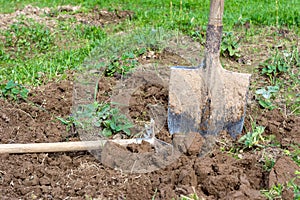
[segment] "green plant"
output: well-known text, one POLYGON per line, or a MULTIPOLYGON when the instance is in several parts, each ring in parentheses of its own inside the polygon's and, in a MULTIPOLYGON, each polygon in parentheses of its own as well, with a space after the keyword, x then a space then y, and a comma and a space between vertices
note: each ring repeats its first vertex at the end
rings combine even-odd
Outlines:
POLYGON ((97 108, 96 113, 98 121, 95 122, 95 126, 100 127, 104 128, 103 129, 101 134, 107 137, 111 136, 113 134, 117 133, 121 131, 125 133, 126 135, 130 136, 131 133, 130 130, 133 126, 126 117, 125 115, 121 114, 120 113, 118 109, 116 108, 111 107, 111 105, 107 104, 95 104, 96 108, 97 108))
POLYGON ((263 165, 263 169, 266 171, 272 171, 270 170, 274 167, 276 160, 274 158, 266 156, 264 156, 263 163, 264 163, 263 165))
POLYGON ((114 107, 107 103, 103 103, 93 102, 95 103, 82 106, 74 115, 77 121, 80 121, 82 126, 86 130, 95 127, 100 129, 99 135, 109 137, 117 133, 124 133, 128 136, 132 135, 130 129, 134 125, 128 120, 126 116, 120 113, 119 109, 114 107))
POLYGON ((275 94, 279 91, 279 87, 277 86, 267 86, 266 88, 262 88, 258 89, 255 91, 256 95, 256 99, 257 99, 259 104, 264 108, 267 109, 272 110, 277 107, 273 105, 272 100, 273 98, 274 100, 275 94))
POLYGON ((275 185, 268 190, 261 190, 261 192, 267 199, 271 200, 280 199, 282 198, 282 194, 284 187, 282 184, 279 184, 275 185))
POLYGON ((200 199, 196 193, 192 194, 188 196, 182 195, 181 196, 180 200, 200 200, 200 199))
POLYGON ((106 37, 106 34, 101 27, 86 25, 78 24, 80 25, 77 25, 73 31, 74 31, 75 35, 78 39, 85 39, 91 42, 92 46, 94 47, 98 45, 102 39, 106 37))
POLYGON ((13 23, 3 34, 5 36, 5 40, 4 45, 10 52, 12 47, 18 54, 16 55, 25 54, 29 51, 32 55, 32 51, 39 52, 44 52, 49 50, 54 44, 54 37, 49 28, 32 20, 28 19, 22 19, 17 22, 13 23))
POLYGON ((27 89, 23 86, 19 84, 14 82, 15 81, 10 80, 5 84, 0 85, 0 96, 4 97, 5 98, 13 98, 11 99, 16 100, 20 99, 20 98, 25 100, 27 98, 29 91, 28 89, 27 89))
POLYGON ((264 142, 264 139, 262 135, 264 132, 265 127, 261 126, 256 126, 256 123, 252 122, 252 132, 246 132, 248 133, 244 135, 237 141, 243 144, 245 148, 259 147, 263 147, 264 146, 260 144, 260 142, 264 142))
POLYGON ((78 125, 82 126, 80 122, 77 120, 76 119, 74 116, 68 116, 67 118, 57 117, 55 118, 58 120, 67 127, 66 128, 67 131, 74 130, 76 126, 80 126, 78 125))
POLYGON ((300 172, 298 171, 295 172, 296 177, 295 177, 289 181, 288 181, 287 185, 287 189, 293 189, 294 196, 294 200, 299 200, 300 198, 300 185, 299 185, 296 183, 295 182, 297 178, 299 182, 300 178, 300 172))
POLYGON ((136 55, 132 52, 125 52, 119 57, 113 56, 110 60, 110 62, 106 68, 104 72, 105 76, 124 75, 127 73, 136 66, 138 62, 137 63, 136 55))
POLYGON ((290 146, 294 149, 292 150, 291 151, 286 149, 285 151, 284 149, 284 153, 288 156, 289 156, 296 162, 299 167, 300 165, 300 147, 297 145, 292 145, 290 146))
POLYGON ((270 83, 274 85, 275 85, 278 77, 283 74, 288 72, 289 69, 294 65, 299 65, 299 59, 297 53, 295 49, 291 51, 293 52, 286 51, 282 51, 276 50, 276 53, 270 58, 265 61, 262 65, 261 73, 269 78, 270 83))
POLYGON ((221 46, 221 53, 223 56, 232 58, 236 59, 236 58, 240 57, 239 50, 239 42, 241 41, 237 40, 237 39, 232 32, 224 32, 223 34, 221 46))

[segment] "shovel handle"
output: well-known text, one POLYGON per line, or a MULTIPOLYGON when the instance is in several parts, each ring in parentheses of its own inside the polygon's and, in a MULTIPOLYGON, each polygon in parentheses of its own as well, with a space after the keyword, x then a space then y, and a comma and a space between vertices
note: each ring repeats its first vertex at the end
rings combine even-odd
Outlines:
POLYGON ((224 7, 224 0, 211 0, 210 3, 210 9, 209 20, 206 35, 206 52, 209 53, 215 53, 219 55, 222 36, 222 26, 223 28, 222 22, 224 7))
POLYGON ((210 25, 218 26, 222 26, 222 22, 224 7, 224 0, 211 0, 210 7, 209 24, 210 25))

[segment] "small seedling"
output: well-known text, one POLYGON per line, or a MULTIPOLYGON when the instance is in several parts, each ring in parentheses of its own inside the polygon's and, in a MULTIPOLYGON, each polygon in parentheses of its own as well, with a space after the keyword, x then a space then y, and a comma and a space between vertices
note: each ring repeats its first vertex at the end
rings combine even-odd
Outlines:
POLYGON ((16 101, 16 100, 23 99, 27 99, 29 91, 23 86, 19 84, 14 82, 15 81, 10 80, 5 84, 0 85, 0 97, 3 96, 1 97, 7 98, 11 98, 16 101))
POLYGON ((57 117, 55 118, 58 120, 67 127, 66 128, 66 129, 68 132, 73 129, 77 126, 81 125, 81 123, 77 120, 76 119, 76 118, 72 116, 68 116, 67 118, 57 117))
POLYGON ((284 150, 284 153, 288 156, 290 156, 293 160, 293 162, 294 160, 299 167, 300 165, 300 147, 297 145, 292 145, 290 146, 294 149, 290 151, 291 150, 284 150))
POLYGON ((264 142, 264 137, 263 139, 262 135, 264 132, 265 127, 261 126, 256 126, 253 128, 252 126, 252 132, 249 132, 245 135, 241 137, 238 141, 244 145, 246 149, 247 148, 258 147, 262 147, 264 146, 260 144, 260 142, 264 142))
POLYGON ((295 57, 293 53, 286 52, 280 53, 278 52, 280 51, 276 51, 275 55, 265 61, 262 65, 261 73, 269 78, 270 83, 275 86, 277 78, 282 74, 287 73, 291 66, 295 64, 296 61, 297 63, 297 58, 295 57))
POLYGON ((234 36, 232 32, 225 32, 222 38, 221 49, 221 54, 226 57, 234 58, 235 59, 239 57, 240 57, 239 50, 239 40, 237 40, 235 36, 234 36))
POLYGON ((276 160, 274 158, 266 156, 264 156, 263 163, 264 161, 263 168, 264 170, 269 172, 274 167, 276 160))
POLYGON ((268 86, 265 88, 261 88, 257 90, 256 91, 257 99, 259 103, 262 107, 266 109, 272 110, 277 107, 273 105, 271 101, 271 99, 275 97, 275 94, 279 91, 279 87, 277 86, 268 86))
MULTIPOLYGON (((114 56, 109 60, 111 60, 107 67, 106 66, 105 73, 104 71, 105 76, 124 75, 126 74, 137 65, 136 55, 132 52, 127 52, 118 57, 114 56)), ((139 51, 138 53, 140 53, 139 51)))
POLYGON ((101 103, 95 102, 92 104, 90 104, 82 106, 80 111, 75 112, 76 120, 83 122, 82 127, 86 129, 95 127, 100 129, 102 131, 98 134, 105 137, 109 137, 117 133, 124 133, 128 136, 132 135, 131 134, 130 128, 132 128, 133 124, 128 120, 126 116, 120 113, 119 109, 111 106, 110 104, 106 103, 101 103))
POLYGON ((129 137, 131 133, 129 129, 133 127, 133 126, 126 117, 125 115, 121 114, 117 108, 113 108, 110 104, 96 104, 96 113, 98 121, 95 122, 95 126, 103 128, 102 132, 101 134, 106 137, 108 137, 112 135, 122 131, 123 132, 129 137))
POLYGON ((282 194, 284 187, 282 184, 279 184, 275 185, 271 188, 268 190, 262 190, 261 193, 269 200, 280 199, 282 198, 282 194))
POLYGON ((298 179, 299 182, 300 178, 300 172, 298 171, 295 172, 296 177, 295 177, 288 182, 287 185, 287 189, 293 189, 294 196, 294 200, 299 200, 300 198, 300 185, 299 185, 296 183, 294 182, 298 179))

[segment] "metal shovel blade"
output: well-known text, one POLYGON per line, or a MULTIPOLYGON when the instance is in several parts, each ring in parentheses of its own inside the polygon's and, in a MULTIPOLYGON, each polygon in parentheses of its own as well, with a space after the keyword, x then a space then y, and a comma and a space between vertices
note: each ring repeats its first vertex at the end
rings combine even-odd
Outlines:
POLYGON ((169 88, 168 126, 170 134, 179 133, 199 132, 203 135, 217 135, 220 131, 225 130, 234 137, 242 131, 245 114, 248 89, 250 81, 250 74, 237 73, 226 70, 222 68, 219 57, 220 53, 220 47, 222 32, 222 18, 224 6, 224 0, 211 0, 209 22, 207 32, 205 54, 205 58, 200 66, 196 67, 183 67, 179 66, 171 68, 169 88))

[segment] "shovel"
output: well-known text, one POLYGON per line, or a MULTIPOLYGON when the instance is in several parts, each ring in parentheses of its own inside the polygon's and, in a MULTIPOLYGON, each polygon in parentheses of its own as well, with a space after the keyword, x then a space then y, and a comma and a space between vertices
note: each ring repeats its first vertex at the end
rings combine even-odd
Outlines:
POLYGON ((236 137, 242 131, 245 114, 248 89, 250 82, 250 74, 238 73, 229 71, 222 68, 219 57, 220 55, 220 47, 222 36, 222 18, 224 7, 224 0, 211 0, 210 5, 209 23, 207 27, 205 51, 203 62, 198 67, 186 67, 180 66, 172 67, 171 71, 169 89, 168 122, 168 126, 170 134, 179 133, 184 133, 197 132, 204 136, 216 135, 221 131, 226 130, 232 137, 236 137))

